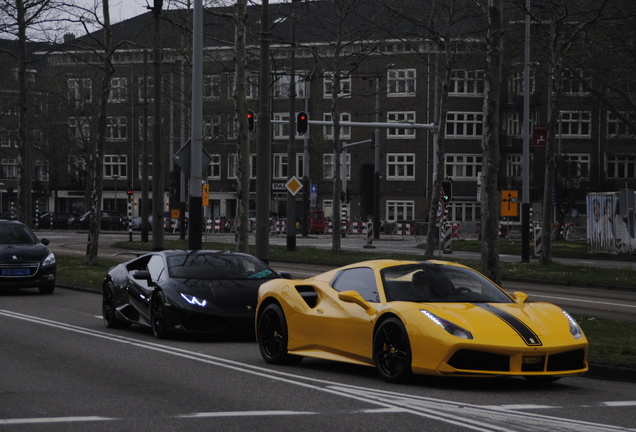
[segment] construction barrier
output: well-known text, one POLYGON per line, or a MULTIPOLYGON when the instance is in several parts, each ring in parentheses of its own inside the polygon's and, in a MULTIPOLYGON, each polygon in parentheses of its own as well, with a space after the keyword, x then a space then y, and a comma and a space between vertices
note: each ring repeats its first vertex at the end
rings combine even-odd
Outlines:
POLYGON ((355 221, 350 224, 348 229, 348 233, 353 234, 355 234, 359 236, 368 234, 367 233, 368 227, 368 223, 366 222, 359 222, 355 221))
POLYGON ((406 240, 408 236, 414 236, 417 241, 416 230, 416 224, 404 223, 395 223, 392 234, 391 235, 391 239, 395 235, 403 236, 402 237, 403 240, 406 240))
POLYGON ((534 226, 534 253, 537 257, 541 255, 542 253, 542 229, 540 226, 536 226, 535 228, 534 226))
POLYGON ((284 220, 278 220, 273 222, 271 225, 271 234, 278 235, 282 235, 280 234, 286 233, 286 221, 284 220))
POLYGON ((447 254, 453 253, 452 252, 453 227, 453 224, 449 223, 445 223, 443 226, 443 233, 444 245, 443 252, 447 254))
POLYGON ((374 248, 373 244, 372 246, 373 240, 373 222, 369 221, 366 224, 366 245, 363 247, 370 248, 374 248))

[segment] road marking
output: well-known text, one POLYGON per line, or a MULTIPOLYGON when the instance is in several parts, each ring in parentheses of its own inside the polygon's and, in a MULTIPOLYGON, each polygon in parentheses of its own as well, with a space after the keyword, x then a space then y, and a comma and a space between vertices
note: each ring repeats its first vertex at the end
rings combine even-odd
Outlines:
POLYGON ((240 372, 271 380, 315 390, 377 406, 382 409, 395 410, 476 431, 491 432, 533 431, 540 432, 598 432, 625 431, 636 432, 634 429, 525 412, 517 412, 501 406, 493 407, 457 402, 450 400, 438 399, 340 384, 332 381, 300 376, 289 373, 239 362, 181 348, 165 346, 159 343, 142 341, 131 338, 19 313, 0 309, 0 315, 107 340, 162 353, 240 372))
POLYGON ((82 417, 56 417, 34 418, 3 419, 0 419, 0 425, 19 425, 28 424, 61 423, 84 422, 107 421, 118 420, 114 418, 110 418, 95 416, 84 416, 82 417))
POLYGON ((176 416, 176 418, 204 418, 227 417, 246 417, 269 416, 279 416, 302 415, 312 415, 319 414, 316 412, 288 411, 243 411, 235 412, 237 411, 227 412, 204 412, 188 414, 176 416))
POLYGON ((636 406, 636 401, 610 401, 606 402, 602 402, 601 404, 605 406, 612 407, 619 407, 636 406))

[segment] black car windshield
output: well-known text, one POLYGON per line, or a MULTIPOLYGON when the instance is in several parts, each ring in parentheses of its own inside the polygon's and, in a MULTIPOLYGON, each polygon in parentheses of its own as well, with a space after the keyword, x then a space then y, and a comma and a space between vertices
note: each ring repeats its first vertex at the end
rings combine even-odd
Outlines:
POLYGON ((224 252, 220 253, 200 253, 195 253, 170 256, 167 259, 170 277, 174 278, 195 279, 212 280, 263 279, 270 279, 278 277, 276 273, 261 261, 248 255, 233 254, 224 252))
POLYGON ((11 223, 9 224, 0 224, 0 244, 23 245, 31 245, 38 243, 37 239, 31 231, 24 225, 11 223))
POLYGON ((390 267, 381 271, 387 301, 431 302, 490 303, 510 303, 514 301, 498 287, 486 278, 473 270, 457 266, 429 263, 421 263, 390 267))

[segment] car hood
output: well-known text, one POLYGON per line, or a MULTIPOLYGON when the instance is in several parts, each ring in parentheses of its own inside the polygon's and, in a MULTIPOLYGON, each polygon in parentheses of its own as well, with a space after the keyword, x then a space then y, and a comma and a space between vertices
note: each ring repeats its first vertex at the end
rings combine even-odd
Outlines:
POLYGON ((419 304, 420 309, 424 309, 471 332, 475 340, 508 340, 509 342, 520 341, 529 346, 535 346, 556 343, 564 337, 570 337, 568 318, 558 306, 548 303, 530 302, 521 304, 512 303, 433 303, 419 304))
POLYGON ((16 263, 32 261, 39 261, 46 257, 49 253, 48 247, 40 243, 36 244, 24 245, 0 245, 0 262, 7 263, 16 263))

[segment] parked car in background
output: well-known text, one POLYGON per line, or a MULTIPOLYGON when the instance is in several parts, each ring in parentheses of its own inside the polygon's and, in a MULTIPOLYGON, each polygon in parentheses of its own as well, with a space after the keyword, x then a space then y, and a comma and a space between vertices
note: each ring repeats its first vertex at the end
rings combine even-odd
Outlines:
POLYGON ((40 241, 27 226, 17 220, 0 220, 0 289, 7 288, 18 288, 37 287, 42 294, 52 294, 55 288, 56 266, 56 260, 54 255, 47 247, 49 241, 43 237, 40 241))
MULTIPOLYGON (((117 231, 127 227, 127 219, 120 215, 107 211, 101 211, 101 223, 100 228, 103 230, 108 230, 117 231)), ((76 230, 89 228, 90 218, 91 212, 85 212, 82 216, 73 218, 68 221, 69 228, 76 230)))

